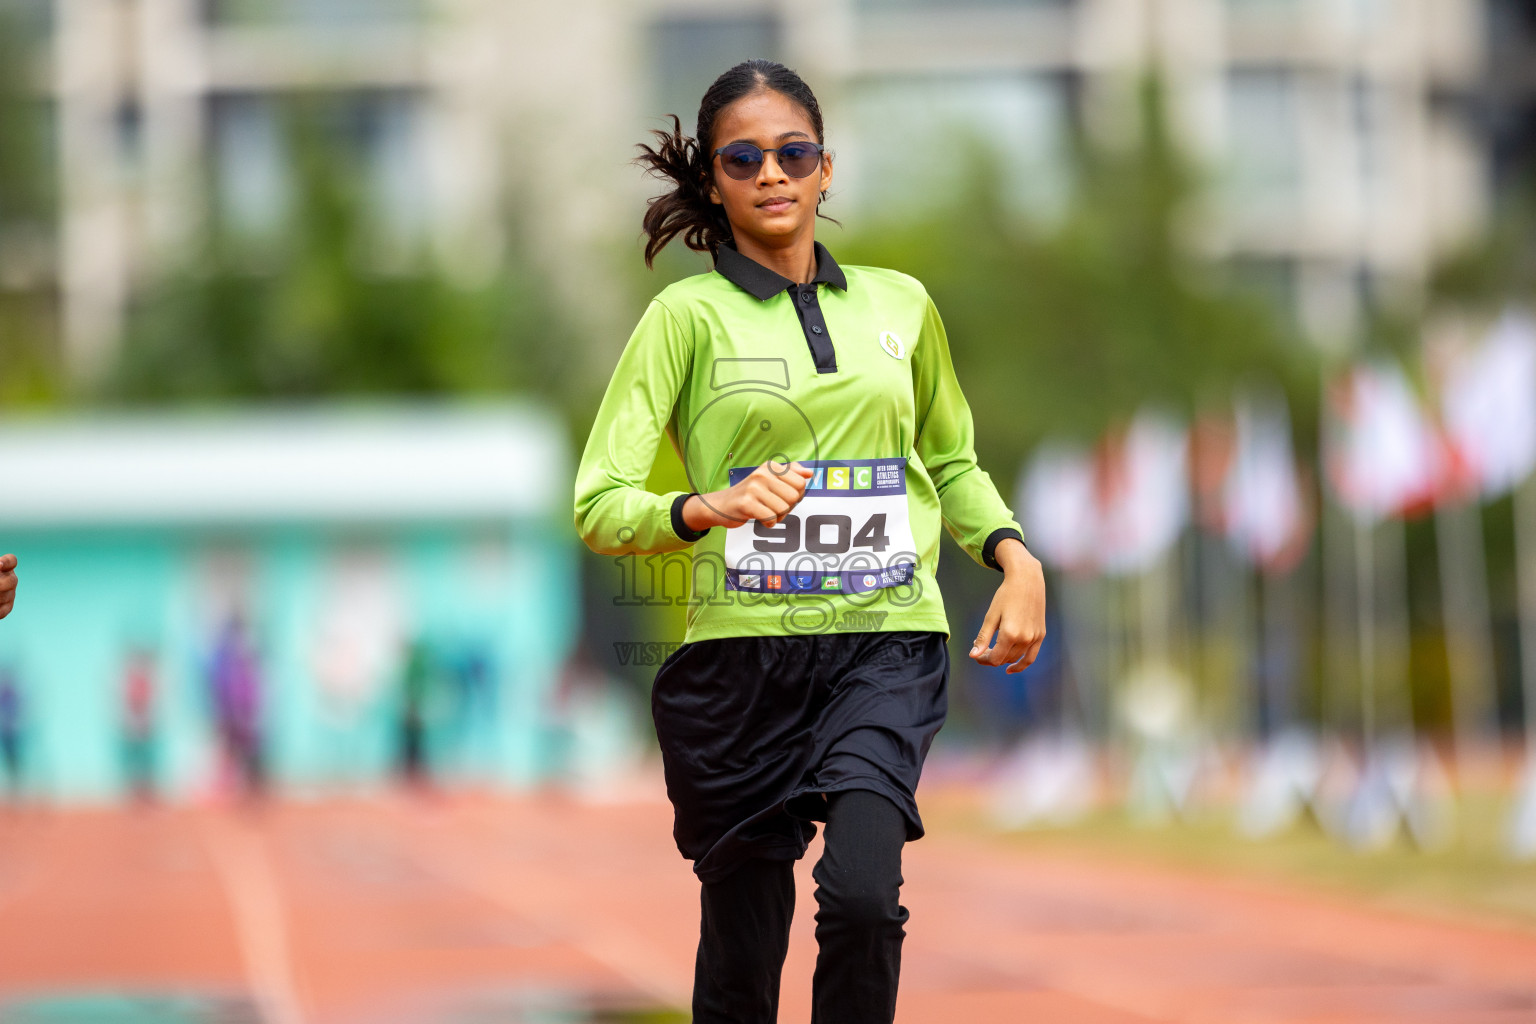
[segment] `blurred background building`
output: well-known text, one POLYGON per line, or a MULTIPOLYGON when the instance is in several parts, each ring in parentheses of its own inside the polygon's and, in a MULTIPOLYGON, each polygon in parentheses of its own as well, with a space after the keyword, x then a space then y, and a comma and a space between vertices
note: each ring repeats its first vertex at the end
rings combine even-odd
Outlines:
POLYGON ((6 475, 5 542, 27 552, 31 582, 25 628, 7 632, 0 655, 20 709, 23 757, 12 782, 19 794, 67 802, 110 800, 129 795, 207 799, 271 787, 298 793, 372 786, 396 776, 480 785, 529 785, 560 769, 563 742, 554 690, 575 634, 578 602, 562 497, 570 468, 562 428, 544 411, 506 406, 464 410, 332 410, 30 419, 0 428, 0 460, 6 475))
POLYGON ((605 245, 633 221, 646 184, 626 164, 634 140, 664 112, 678 112, 690 132, 699 94, 717 71, 748 53, 778 57, 802 71, 821 91, 840 171, 839 202, 863 218, 902 217, 948 183, 947 142, 969 131, 1006 154, 1011 197, 1042 218, 1062 207, 1070 184, 1066 150, 1077 127, 1111 141, 1136 129, 1127 115, 1135 73, 1154 60, 1166 69, 1176 130, 1220 186, 1188 227, 1200 246, 1273 294, 1319 340, 1346 346, 1363 303, 1418 294, 1436 256, 1477 229, 1489 211, 1489 192, 1530 160, 1531 34, 1529 6, 1510 0, 1083 0, 854 0, 710 3, 577 1, 556 6, 465 0, 4 0, 26 35, 26 62, 57 193, 57 223, 9 239, 5 279, 57 289, 60 339, 71 375, 87 380, 109 362, 138 288, 186 247, 204 212, 242 236, 277 230, 293 183, 277 100, 301 91, 332 95, 326 134, 352 157, 359 183, 384 222, 377 259, 386 266, 423 235, 456 276, 483 280, 509 244, 500 211, 509 203, 561 291, 605 327, 615 303, 593 276, 605 245), (212 209, 187 201, 206 183, 212 209))
MULTIPOLYGON (((63 417, 133 407, 169 439, 193 429, 182 405, 302 404, 307 415, 341 400, 429 400, 443 417, 462 398, 507 400, 578 447, 638 308, 669 278, 704 268, 703 258, 669 250, 653 276, 639 273, 639 215, 655 186, 631 165, 635 144, 675 112, 690 135, 700 95, 721 70, 751 55, 779 58, 800 71, 820 95, 837 170, 826 237, 842 260, 898 266, 923 280, 944 312, 977 425, 978 455, 1008 495, 1043 440, 1099 445, 1152 405, 1192 423, 1257 375, 1275 384, 1294 415, 1278 420, 1312 467, 1323 420, 1319 383, 1360 353, 1414 352, 1443 309, 1462 303, 1486 321, 1530 287, 1522 210, 1536 167, 1536 14, 1520 0, 643 0, 573 0, 555 5, 483 0, 0 0, 0 413, 63 417)), ((533 544, 568 545, 575 583, 540 612, 580 602, 550 648, 587 659, 508 685, 521 695, 583 692, 606 672, 644 687, 652 668, 610 658, 606 646, 671 638, 682 606, 615 599, 616 567, 555 533, 533 544)), ((0 512, 0 547, 36 542, 82 588, 86 533, 0 512)), ((1498 705, 1515 716, 1514 583, 1489 554, 1498 705)), ((1348 604, 1315 602, 1292 659, 1317 690, 1341 662, 1317 638, 1350 630, 1348 604)), ((1169 569, 1157 600, 1206 639, 1231 633, 1217 613, 1231 605, 1169 569)), ((8 626, 29 636, 0 666, 22 672, 67 624, 40 624, 77 597, 28 597, 8 626)), ((948 554, 940 576, 962 634, 987 582, 948 554)), ((215 556, 196 528, 186 550, 128 544, 116 557, 196 566, 215 556)), ((145 637, 79 673, 112 702, 145 637)), ((1411 633, 1440 644, 1436 592, 1413 587, 1411 633)), ((350 528, 315 546, 313 558, 353 580, 350 528)), ((408 563, 413 525, 371 547, 385 577, 408 563)), ((1425 579, 1436 541, 1412 527, 1406 576, 1425 579)), ((1323 554, 1306 537, 1297 586, 1321 590, 1323 554)), ((562 716, 586 703, 542 704, 548 769, 562 716)), ((443 511, 457 544, 480 534, 468 508, 443 511)), ((254 524, 234 545, 260 564, 271 532, 254 524)), ((420 651, 397 645, 385 673, 403 685, 420 651)), ((1314 471, 1295 500, 1318 514, 1330 505, 1314 471)), ((664 449, 653 479, 659 490, 681 485, 681 469, 664 449)), ((1409 673, 1421 688, 1446 676, 1420 653, 1409 673)), ((152 529, 183 536, 169 499, 152 529)), ((1184 502, 1168 517, 1170 543, 1187 536, 1184 502)), ((284 561, 294 588, 321 571, 284 561)), ((93 532, 119 526, 93 498, 93 532)), ((1507 529, 1497 520, 1488 551, 1508 551, 1507 529)), ((79 434, 82 457, 114 431, 79 434)), ((1248 686, 1251 666, 1233 662, 1231 687, 1248 686)), ((559 521, 555 501, 539 514, 540 531, 559 521)), ((491 477, 516 470, 503 458, 482 468, 491 477)), ((311 665, 291 685, 320 687, 311 665)), ((538 486, 565 493, 553 469, 538 486)))

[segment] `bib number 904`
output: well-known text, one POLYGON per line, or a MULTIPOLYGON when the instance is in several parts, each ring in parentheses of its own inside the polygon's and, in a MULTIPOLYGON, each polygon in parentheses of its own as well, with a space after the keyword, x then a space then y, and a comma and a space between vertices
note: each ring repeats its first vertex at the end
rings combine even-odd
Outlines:
POLYGON ((804 522, 799 515, 789 514, 776 526, 770 527, 754 521, 753 550, 767 553, 785 553, 803 550, 814 554, 843 554, 854 548, 866 548, 876 552, 884 552, 891 542, 886 530, 886 513, 876 513, 869 516, 856 533, 853 529, 853 517, 839 514, 818 514, 805 517, 804 522))

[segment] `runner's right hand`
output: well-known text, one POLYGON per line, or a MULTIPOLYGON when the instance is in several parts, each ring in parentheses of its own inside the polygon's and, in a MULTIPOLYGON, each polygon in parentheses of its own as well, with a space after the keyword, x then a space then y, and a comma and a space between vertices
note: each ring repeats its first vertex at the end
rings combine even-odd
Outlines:
POLYGON ((17 576, 14 571, 17 564, 17 557, 13 554, 0 555, 0 618, 3 618, 10 613, 14 605, 17 586, 17 576))
POLYGON ((776 526, 802 498, 813 471, 796 460, 787 464, 770 460, 757 467, 752 473, 730 488, 707 495, 707 505, 726 521, 723 525, 732 529, 755 519, 766 526, 776 526))

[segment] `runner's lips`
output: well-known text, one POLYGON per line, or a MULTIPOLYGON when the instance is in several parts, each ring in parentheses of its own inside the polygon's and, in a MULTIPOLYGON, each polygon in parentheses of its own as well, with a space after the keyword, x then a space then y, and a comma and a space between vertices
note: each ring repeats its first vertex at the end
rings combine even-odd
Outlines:
POLYGON ((778 207, 786 207, 794 202, 792 198, 784 196, 771 196, 756 205, 760 208, 766 208, 771 206, 778 207))

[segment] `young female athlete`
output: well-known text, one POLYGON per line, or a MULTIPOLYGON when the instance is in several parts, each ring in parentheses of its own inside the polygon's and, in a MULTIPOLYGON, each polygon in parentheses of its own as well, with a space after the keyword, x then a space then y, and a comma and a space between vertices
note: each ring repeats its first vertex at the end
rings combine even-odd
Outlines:
POLYGON ((818 908, 813 1022, 836 1024, 893 1020, 906 909, 899 904, 901 846, 924 834, 914 795, 924 757, 947 712, 948 623, 934 578, 941 524, 974 560, 1004 573, 970 657, 1019 672, 1034 660, 1044 634, 1044 578, 1011 513, 974 457, 971 415, 954 376, 942 322, 920 283, 893 270, 840 266, 813 235, 818 206, 834 176, 817 101, 802 79, 780 64, 753 59, 725 72, 703 96, 694 139, 675 124, 640 161, 672 187, 651 202, 644 220, 647 265, 674 236, 714 257, 714 270, 669 286, 652 301, 623 352, 595 420, 575 481, 575 523, 586 544, 601 554, 655 556, 626 561, 653 581, 650 601, 687 600, 685 641, 656 672, 652 703, 678 846, 701 880, 701 927, 692 1006, 696 1024, 774 1022, 795 894, 792 865, 825 821, 825 850, 814 870, 818 908), (684 462, 692 490, 658 495, 644 488, 663 430, 684 462), (667 592, 686 576, 689 594, 667 592))

